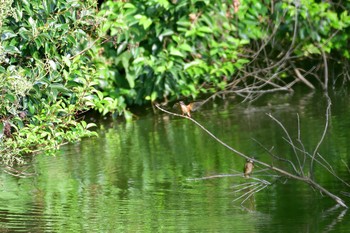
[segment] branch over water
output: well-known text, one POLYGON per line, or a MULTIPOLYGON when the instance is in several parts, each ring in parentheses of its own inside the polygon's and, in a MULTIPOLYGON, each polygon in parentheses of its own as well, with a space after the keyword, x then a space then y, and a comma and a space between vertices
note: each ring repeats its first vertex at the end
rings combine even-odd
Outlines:
MULTIPOLYGON (((329 191, 307 176, 303 172, 299 172, 294 174, 275 166, 266 163, 255 158, 252 158, 230 146, 217 137, 202 125, 194 119, 187 116, 171 112, 162 108, 159 104, 154 105, 160 110, 166 113, 171 115, 188 119, 194 123, 219 143, 237 155, 245 159, 249 159, 254 161, 254 163, 258 164, 276 172, 285 177, 301 181, 307 184, 315 189, 320 191, 334 200, 340 205, 346 208, 348 208, 344 201, 340 198, 329 191)), ((280 124, 283 129, 284 127, 278 120, 274 118, 274 120, 280 124)), ((302 169, 301 165, 299 160, 299 164, 300 169, 302 169)), ((295 149, 294 145, 293 147, 294 151, 295 149)))

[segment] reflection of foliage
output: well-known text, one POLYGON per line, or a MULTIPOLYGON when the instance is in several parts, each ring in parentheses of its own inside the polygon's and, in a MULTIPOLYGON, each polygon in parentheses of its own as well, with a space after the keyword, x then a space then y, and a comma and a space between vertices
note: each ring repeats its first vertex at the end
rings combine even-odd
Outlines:
MULTIPOLYGON (((74 145, 64 146, 61 156, 51 159, 41 155, 35 159, 34 170, 41 174, 29 179, 18 179, 7 176, 2 177, 2 199, 8 204, 2 208, 7 211, 1 226, 17 228, 19 223, 33 217, 29 213, 36 209, 35 224, 37 231, 65 232, 69 229, 75 232, 109 232, 119 228, 121 232, 149 231, 150 232, 172 232, 178 226, 191 228, 192 232, 215 232, 226 231, 230 228, 240 229, 237 224, 248 225, 251 233, 263 223, 274 228, 276 221, 284 222, 287 214, 291 218, 311 222, 322 218, 323 222, 335 219, 338 225, 333 230, 350 223, 343 218, 335 218, 342 208, 329 212, 329 217, 324 217, 325 209, 330 203, 304 185, 298 182, 290 182, 282 187, 278 181, 267 190, 254 197, 256 212, 251 215, 236 209, 231 188, 238 178, 193 182, 186 178, 200 177, 218 173, 233 173, 232 169, 241 171, 239 181, 248 181, 242 177, 243 158, 230 155, 225 148, 219 146, 208 137, 200 135, 204 132, 186 119, 177 119, 162 113, 125 124, 116 124, 106 123, 107 129, 101 130, 99 138, 90 138, 74 145), (203 221, 203 216, 213 217, 218 224, 214 226, 211 221, 203 221), (249 224, 245 221, 232 221, 233 216, 248 218, 249 224), (316 208, 320 215, 310 215, 310 209, 316 208), (262 219, 248 216, 263 214, 262 219), (18 218, 12 218, 14 212, 18 218)), ((251 137, 262 139, 264 145, 280 145, 273 148, 278 155, 291 156, 290 148, 281 137, 280 129, 266 117, 265 112, 273 111, 294 133, 297 121, 292 119, 296 111, 300 113, 302 130, 301 134, 307 148, 317 144, 320 127, 323 123, 318 103, 321 97, 317 91, 306 99, 299 99, 301 92, 283 100, 283 93, 276 94, 265 100, 289 103, 287 106, 274 103, 273 110, 262 99, 248 107, 235 101, 230 100, 222 104, 215 104, 214 108, 203 107, 202 112, 195 112, 193 117, 207 126, 223 139, 243 151, 264 158, 261 150, 256 150, 251 141, 251 137), (296 105, 295 100, 301 101, 296 105)), ((337 158, 348 158, 349 145, 346 137, 350 132, 344 130, 348 114, 333 114, 337 111, 350 111, 344 103, 349 100, 341 96, 334 101, 332 111, 332 127, 329 135, 333 140, 329 142, 329 150, 323 152, 332 163, 337 171, 342 170, 342 163, 337 158), (344 106, 336 106, 343 102, 344 106)), ((317 171, 318 181, 334 191, 343 189, 329 174, 317 171)), ((288 226, 297 231, 301 229, 290 221, 288 226)), ((33 225, 27 223, 23 228, 33 231, 33 225)), ((322 226, 313 224, 316 233, 322 226)), ((260 173, 256 173, 251 177, 260 177, 260 173)))

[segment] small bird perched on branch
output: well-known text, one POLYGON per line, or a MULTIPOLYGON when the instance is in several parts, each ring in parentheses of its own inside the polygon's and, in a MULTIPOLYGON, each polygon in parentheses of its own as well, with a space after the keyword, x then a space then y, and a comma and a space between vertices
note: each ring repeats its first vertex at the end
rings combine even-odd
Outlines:
POLYGON ((187 105, 182 101, 179 102, 181 108, 182 114, 183 115, 188 115, 186 116, 191 117, 190 111, 191 113, 192 109, 192 103, 191 103, 187 105))
POLYGON ((249 178, 249 176, 252 172, 254 167, 253 160, 249 159, 247 159, 247 160, 244 167, 244 176, 247 178, 249 178))
POLYGON ((175 109, 175 107, 180 109, 182 113, 182 115, 186 115, 187 117, 191 117, 191 112, 198 110, 205 102, 203 101, 189 103, 187 106, 183 101, 180 101, 173 106, 175 109))

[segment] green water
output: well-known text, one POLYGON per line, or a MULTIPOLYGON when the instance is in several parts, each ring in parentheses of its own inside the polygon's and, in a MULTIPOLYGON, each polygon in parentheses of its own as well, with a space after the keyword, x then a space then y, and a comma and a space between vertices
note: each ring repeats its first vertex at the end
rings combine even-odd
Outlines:
MULTIPOLYGON (((36 156, 27 171, 37 175, 26 178, 19 178, 2 173, 0 177, 0 232, 294 232, 350 232, 350 218, 347 210, 336 206, 334 201, 298 181, 275 178, 275 173, 261 171, 263 167, 256 167, 252 177, 267 180, 273 184, 253 195, 241 205, 242 199, 234 201, 242 192, 235 193, 235 185, 255 181, 243 178, 242 171, 245 161, 218 143, 192 122, 186 119, 174 117, 163 113, 150 111, 138 115, 138 119, 130 123, 106 121, 99 123, 98 138, 85 139, 76 144, 64 146, 56 157, 36 156), (198 180, 198 178, 229 174, 233 176, 198 180)), ((271 94, 251 104, 241 103, 240 99, 229 99, 209 102, 199 111, 193 113, 193 118, 222 140, 239 151, 256 158, 289 169, 284 163, 276 163, 259 143, 277 155, 295 161, 292 148, 285 140, 286 136, 278 125, 265 114, 270 113, 284 124, 294 140, 298 135, 297 113, 299 115, 301 128, 300 135, 306 151, 312 153, 320 138, 325 124, 326 100, 318 93, 301 94, 271 94)), ((350 123, 349 94, 332 95, 332 104, 329 128, 324 141, 319 150, 340 177, 350 183, 350 173, 345 164, 350 165, 350 123)), ((350 192, 349 188, 317 166, 314 174, 319 183, 346 201, 350 206, 350 199, 340 193, 350 192)))

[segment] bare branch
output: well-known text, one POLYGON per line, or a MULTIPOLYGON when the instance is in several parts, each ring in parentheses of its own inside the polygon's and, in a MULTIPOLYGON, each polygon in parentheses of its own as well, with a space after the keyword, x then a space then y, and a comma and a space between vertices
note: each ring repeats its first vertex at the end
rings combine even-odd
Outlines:
POLYGON ((313 166, 314 160, 317 154, 318 150, 322 143, 325 137, 328 127, 329 121, 330 109, 331 105, 331 101, 327 93, 326 95, 327 103, 326 116, 326 120, 324 129, 321 137, 313 153, 310 166, 310 173, 313 177, 313 166))
POLYGON ((347 169, 350 174, 350 169, 347 163, 342 159, 343 160, 341 160, 347 169))
POLYGON ((319 48, 321 51, 322 56, 324 64, 324 84, 323 84, 325 92, 329 91, 328 90, 328 64, 326 55, 322 47, 319 44, 319 48))
POLYGON ((264 149, 269 155, 276 159, 280 161, 286 162, 287 163, 293 168, 294 172, 298 174, 298 171, 293 162, 289 160, 285 159, 274 154, 269 150, 265 147, 259 142, 255 139, 253 139, 257 144, 258 142, 258 145, 264 149))
POLYGON ((292 145, 292 148, 295 156, 297 160, 299 166, 299 170, 297 170, 297 174, 299 175, 300 173, 303 177, 304 175, 301 163, 297 152, 295 148, 295 146, 292 139, 291 138, 287 130, 283 125, 283 124, 270 114, 267 114, 270 118, 274 120, 282 129, 286 135, 288 139, 287 141, 292 145))
MULTIPOLYGON (((349 187, 350 187, 350 184, 348 183, 337 175, 331 165, 318 153, 317 154, 319 158, 321 158, 324 163, 323 163, 319 160, 316 158, 314 158, 314 161, 321 166, 332 175, 344 184, 349 187)), ((295 147, 296 150, 300 151, 310 158, 312 158, 312 155, 310 153, 306 152, 304 148, 302 149, 295 147)), ((291 146, 295 146, 291 144, 286 140, 289 144, 291 146)))
POLYGON ((241 203, 242 206, 246 200, 247 201, 253 194, 257 193, 263 189, 267 187, 267 185, 261 184, 260 185, 256 187, 249 192, 245 193, 248 194, 249 194, 241 203))
POLYGON ((298 79, 302 81, 304 83, 309 87, 312 89, 316 89, 315 88, 300 72, 299 69, 295 67, 294 63, 291 62, 293 69, 298 79))
MULTIPOLYGON (((243 158, 252 160, 256 164, 258 164, 276 172, 288 178, 290 178, 298 180, 308 184, 312 187, 318 190, 331 198, 337 202, 337 203, 345 208, 347 208, 347 206, 343 200, 337 196, 330 192, 308 177, 299 174, 295 175, 291 173, 279 168, 261 161, 256 159, 251 158, 243 153, 235 149, 222 141, 194 119, 184 115, 184 116, 179 114, 168 111, 162 108, 161 108, 159 104, 154 105, 160 110, 168 114, 180 117, 185 118, 193 122, 214 139, 222 145, 239 156, 243 157, 243 158)), ((296 146, 294 146, 293 149, 296 155, 296 146)), ((283 125, 280 126, 285 129, 283 125)), ((289 141, 292 143, 292 140, 289 141)), ((289 135, 287 131, 287 135, 289 135)), ((275 121, 278 122, 280 121, 275 121)))
POLYGON ((216 178, 231 177, 243 176, 241 175, 243 174, 218 174, 220 175, 205 176, 207 177, 194 178, 186 179, 192 181, 204 180, 216 178))

